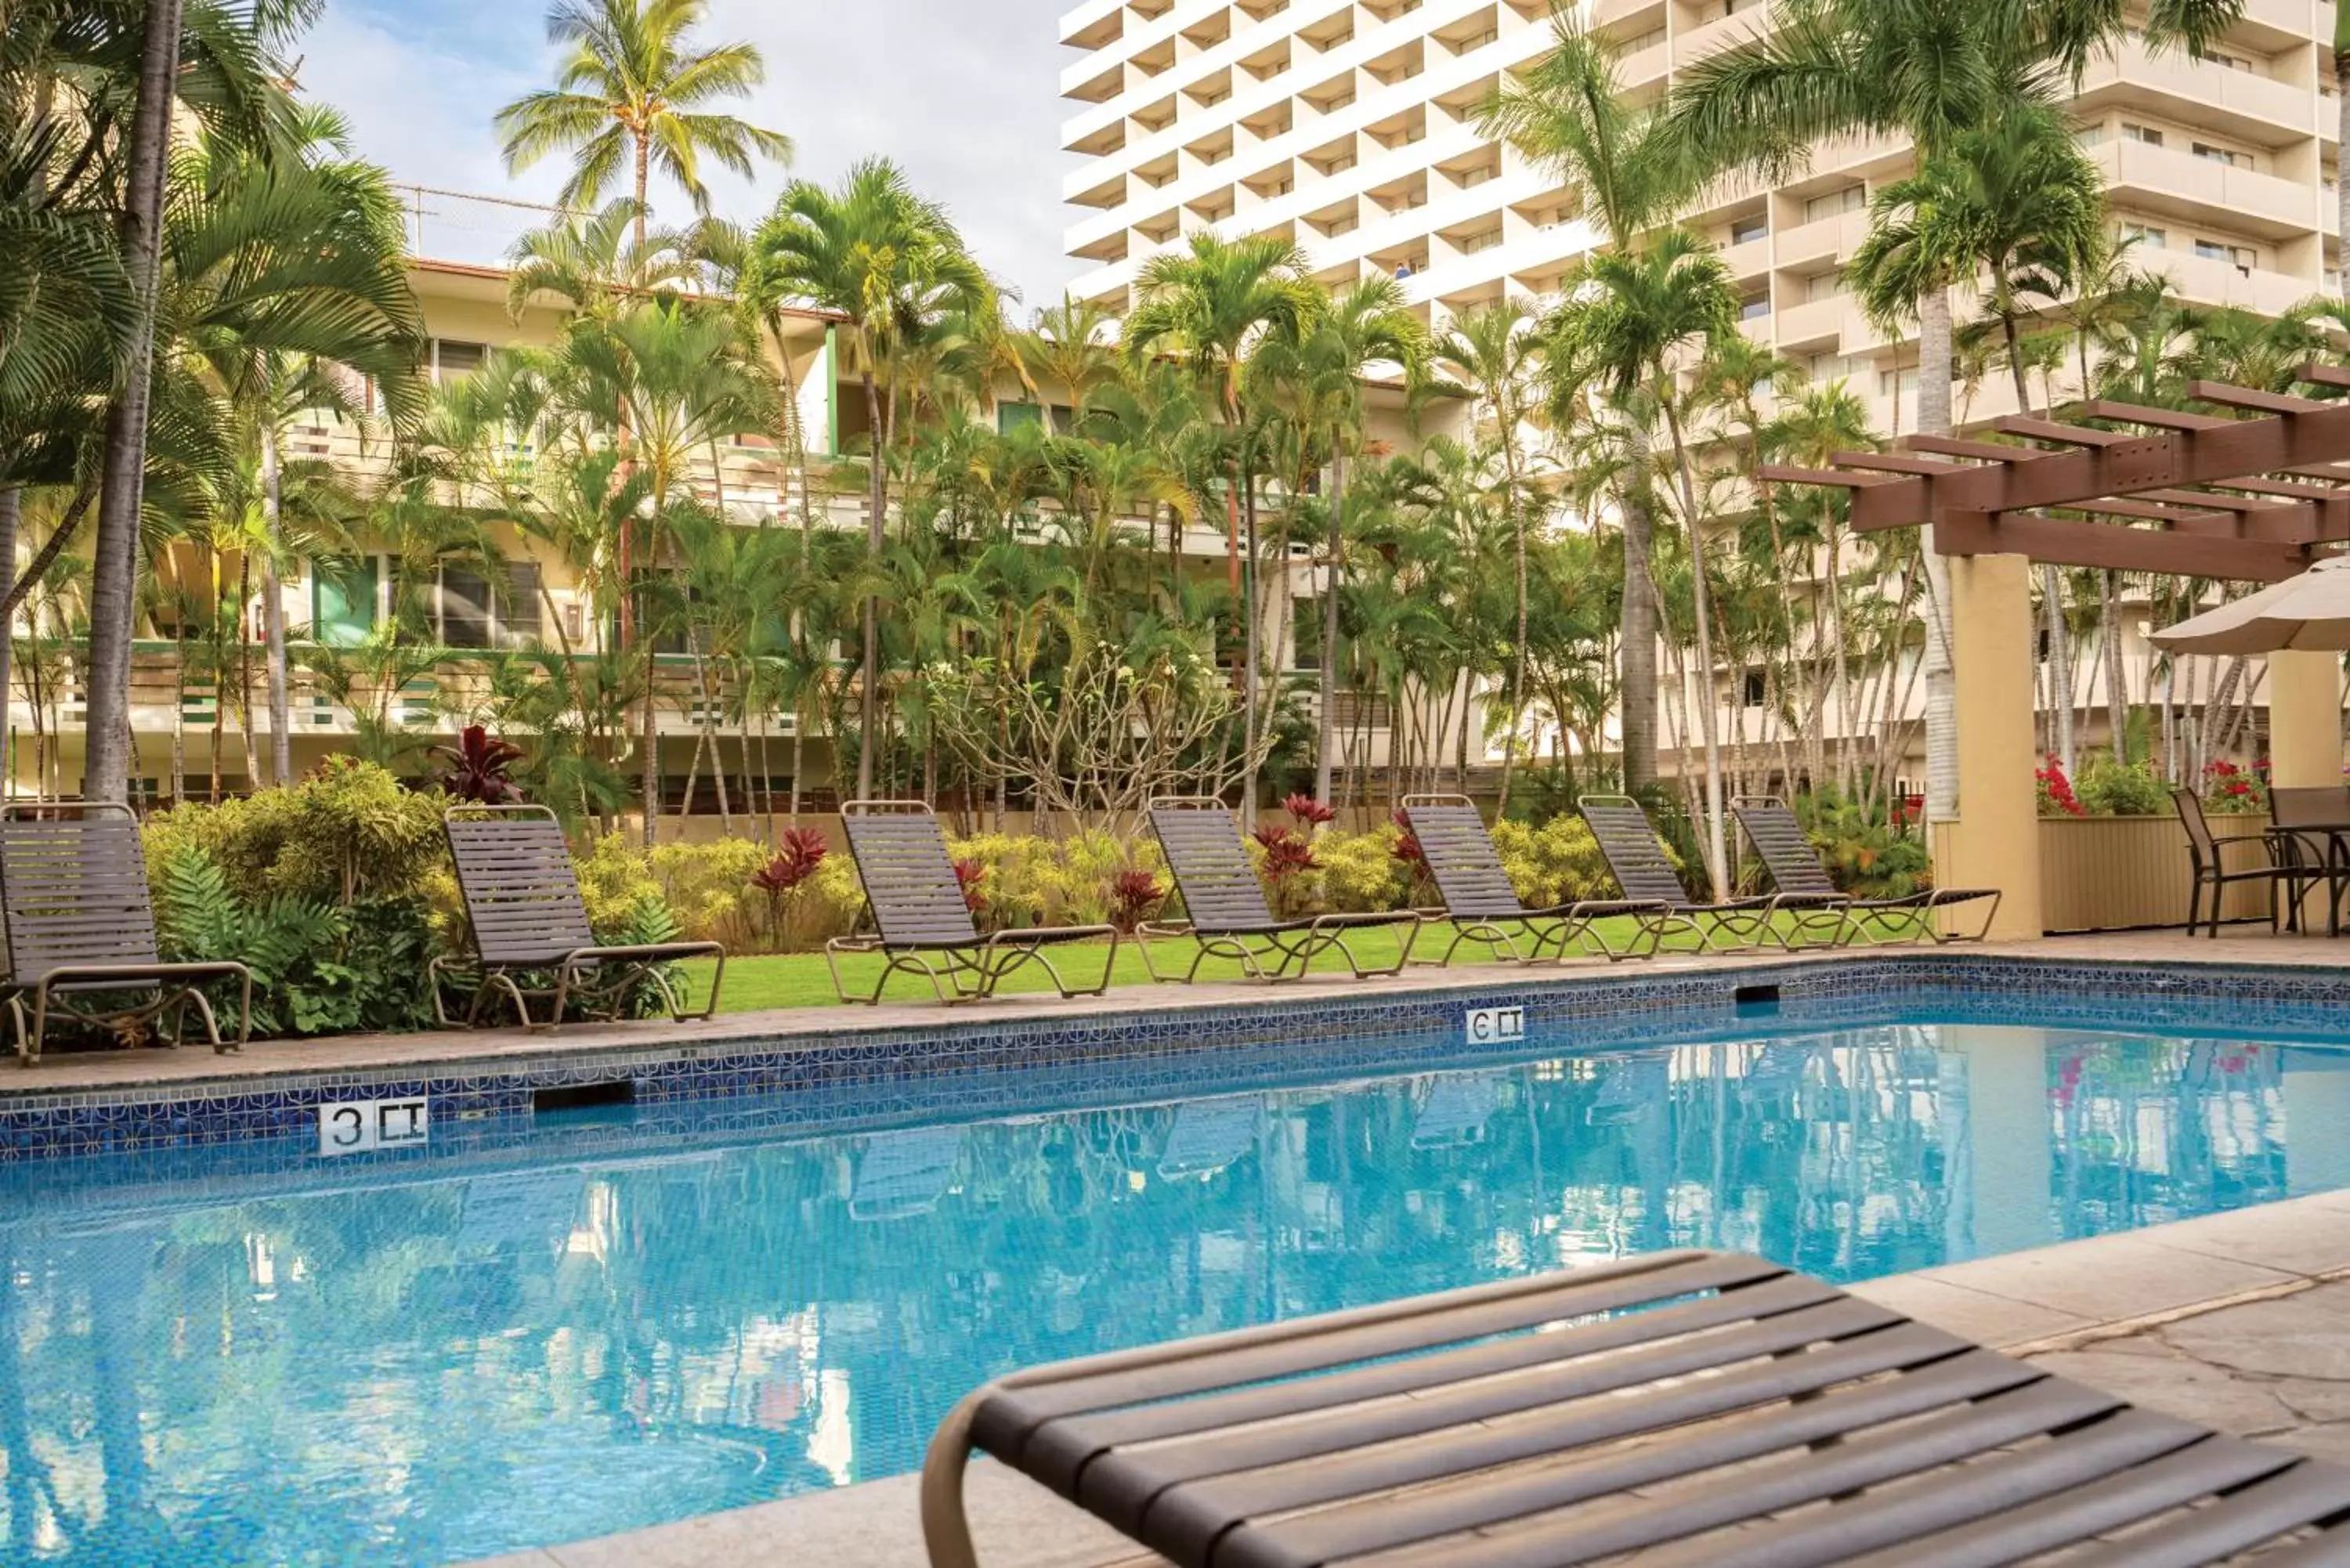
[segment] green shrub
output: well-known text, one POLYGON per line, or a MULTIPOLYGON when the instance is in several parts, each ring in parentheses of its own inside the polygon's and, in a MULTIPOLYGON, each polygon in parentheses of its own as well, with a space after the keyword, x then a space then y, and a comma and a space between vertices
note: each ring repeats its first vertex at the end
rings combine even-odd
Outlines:
POLYGON ((765 898, 752 888, 751 880, 771 857, 767 847, 749 838, 723 838, 714 841, 661 844, 650 853, 648 869, 684 940, 721 941, 736 952, 755 952, 766 945, 765 898))
MULTIPOLYGON (((1522 899, 1531 907, 1544 908, 1580 899, 1617 898, 1617 885, 1588 825, 1578 815, 1560 815, 1538 827, 1510 819, 1495 824, 1492 833, 1506 872, 1522 899)), ((1681 863, 1679 856, 1668 847, 1668 855, 1679 870, 1681 863)))
POLYGON ((363 899, 434 896, 449 869, 441 817, 446 803, 438 793, 415 793, 380 766, 348 757, 333 757, 295 784, 212 805, 185 803, 148 818, 142 833, 151 881, 157 881, 181 846, 197 846, 219 868, 232 891, 246 901, 284 895, 341 907, 363 899))
POLYGON ((1320 868, 1315 878, 1317 908, 1321 912, 1360 912, 1389 910, 1403 908, 1410 897, 1410 871, 1394 854, 1403 836, 1400 828, 1385 824, 1367 832, 1351 834, 1325 828, 1314 840, 1314 853, 1320 868))
MULTIPOLYGON (((250 899, 238 895, 222 867, 193 842, 171 849, 156 890, 160 950, 169 961, 238 961, 253 973, 252 1027, 256 1037, 417 1028, 429 1021, 429 997, 418 982, 432 946, 429 911, 420 898, 369 898, 346 907, 282 891, 250 899)), ((224 1031, 232 1029, 238 988, 231 981, 207 989, 224 1031)))
POLYGON ((1813 846, 1819 852, 1836 888, 1857 898, 1905 898, 1932 885, 1930 852, 1921 837, 1900 833, 1881 818, 1874 819, 1858 805, 1824 794, 1797 803, 1813 846))
POLYGON ((2170 807, 2168 785, 2147 763, 2119 763, 2103 753, 2091 757, 2082 768, 2074 791, 2083 807, 2092 815, 2138 816, 2164 815, 2170 807))

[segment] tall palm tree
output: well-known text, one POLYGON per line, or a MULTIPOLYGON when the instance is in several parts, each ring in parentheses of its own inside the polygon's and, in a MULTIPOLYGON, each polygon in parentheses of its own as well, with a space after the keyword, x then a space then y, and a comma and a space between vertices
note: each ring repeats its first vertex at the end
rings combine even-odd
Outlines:
POLYGON ((1690 554, 1700 680, 1697 704, 1705 756, 1709 870, 1716 899, 1728 896, 1726 815, 1718 730, 1705 532, 1673 366, 1684 351, 1736 330, 1739 290, 1717 250, 1686 230, 1667 229, 1647 249, 1629 254, 1609 250, 1593 253, 1568 279, 1555 333, 1576 358, 1591 367, 1615 398, 1627 401, 1652 388, 1670 441, 1690 554))
MULTIPOLYGON (((1228 587, 1240 604, 1243 628, 1243 732, 1252 753, 1257 736, 1257 694, 1261 631, 1256 584, 1255 483, 1246 371, 1249 358, 1268 337, 1296 346, 1324 306, 1326 296, 1305 277, 1306 254, 1295 241, 1269 235, 1226 240, 1211 231, 1193 234, 1187 250, 1156 255, 1144 264, 1138 280, 1140 302, 1126 321, 1124 342, 1130 362, 1139 365, 1159 352, 1180 356, 1196 385, 1212 400, 1229 452, 1231 483, 1226 492, 1228 587), (1247 581, 1243 581, 1242 531, 1247 528, 1247 581)), ((1243 803, 1243 814, 1253 815, 1253 787, 1243 803)), ((1253 787, 1255 771, 1253 756, 1247 769, 1253 787)))
POLYGON ((619 182, 627 166, 638 243, 646 241, 651 176, 656 167, 686 192, 699 213, 710 210, 710 194, 701 174, 704 158, 748 178, 758 156, 786 164, 794 152, 790 139, 705 107, 748 93, 764 82, 764 63, 756 47, 739 41, 703 47, 690 35, 707 18, 707 0, 558 0, 546 16, 547 38, 565 50, 555 87, 528 93, 500 109, 494 121, 509 172, 518 172, 552 152, 572 151, 574 169, 557 198, 564 206, 594 207, 619 182))
MULTIPOLYGON (((743 296, 761 304, 794 302, 836 311, 844 317, 846 356, 859 376, 868 416, 868 553, 878 563, 885 542, 892 424, 884 409, 896 410, 900 397, 892 374, 897 357, 950 310, 993 314, 995 290, 943 207, 919 195, 895 163, 876 158, 859 162, 831 190, 803 180, 787 188, 757 234, 743 280, 743 296)), ((878 601, 868 595, 863 612, 860 737, 858 785, 860 795, 871 792, 881 675, 878 601)))
MULTIPOLYGON (((2123 39, 2126 27, 2141 28, 2149 47, 2198 48, 2219 38, 2242 13, 2243 0, 2153 0, 2141 23, 2109 0, 1794 0, 1776 8, 1771 28, 1691 64, 1677 77, 1664 120, 1684 154, 1711 171, 1752 167, 1777 181, 1805 166, 1814 143, 1852 132, 1907 135, 1925 162, 1944 155, 1962 134, 1997 122, 2030 101, 2048 102, 2123 39)), ((1929 817, 1947 818, 1958 809, 1954 683, 1950 662, 1948 571, 1928 527, 1923 548, 1931 613, 1925 659, 1929 817)), ((1953 329, 1946 279, 1922 270, 1916 311, 1919 326, 1918 429, 1930 435, 1950 433, 1953 329)))
POLYGON ((1466 388, 1492 423, 1506 477, 1504 498, 1513 535, 1515 616, 1507 727, 1498 811, 1505 814, 1510 801, 1525 699, 1530 622, 1528 513, 1534 502, 1525 490, 1521 450, 1522 430, 1533 411, 1533 378, 1543 343, 1528 303, 1514 296, 1490 303, 1456 318, 1435 348, 1437 369, 1466 388))
MULTIPOLYGON (((1586 32, 1569 7, 1554 7, 1552 48, 1522 79, 1499 88, 1480 106, 1479 129, 1486 136, 1501 138, 1564 182, 1574 213, 1592 224, 1604 248, 1623 249, 1673 216, 1697 189, 1697 163, 1665 126, 1654 104, 1635 104, 1623 91, 1615 47, 1586 32)), ((1653 783, 1657 771, 1659 606, 1649 563, 1653 518, 1644 449, 1620 497, 1626 562, 1618 653, 1624 777, 1627 788, 1653 783)), ((1546 367, 1553 403, 1573 401, 1575 362, 1562 358, 1546 367)))
POLYGON ((1304 337, 1294 343, 1282 337, 1266 343, 1253 368, 1290 396, 1297 426, 1312 450, 1326 452, 1330 473, 1325 548, 1326 586, 1320 600, 1322 651, 1318 673, 1320 710, 1315 799, 1329 801, 1336 738, 1336 649, 1339 628, 1338 582, 1342 570, 1349 462, 1360 449, 1365 418, 1364 379, 1378 366, 1393 366, 1402 375, 1409 397, 1420 391, 1429 361, 1428 332, 1411 310, 1403 286, 1393 278, 1382 275, 1361 280, 1315 314, 1304 337))

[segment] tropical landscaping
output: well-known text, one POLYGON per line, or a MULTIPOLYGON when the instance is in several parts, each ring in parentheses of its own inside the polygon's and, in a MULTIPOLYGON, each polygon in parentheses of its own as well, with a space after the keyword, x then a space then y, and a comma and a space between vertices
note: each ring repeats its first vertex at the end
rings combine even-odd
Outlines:
MULTIPOLYGON (((1435 789, 1485 800, 1513 881, 1529 900, 1605 895, 1610 883, 1573 805, 1592 790, 1634 793, 1666 817, 1695 888, 1739 888, 1729 800, 1787 793, 1854 891, 1906 892, 1931 879, 1917 819, 1949 813, 1953 761, 1945 568, 1916 528, 1855 534, 1842 493, 1768 483, 1762 471, 1965 428, 1982 388, 2003 383, 2024 412, 2074 419, 2092 400, 2178 407, 2200 378, 2282 392, 2306 362, 2350 363, 2350 306, 2321 296, 2276 317, 2189 306, 2112 217, 2064 102, 2124 25, 2112 5, 1815 0, 1762 38, 1699 62, 1661 101, 1627 97, 1610 45, 1561 11, 1548 57, 1481 105, 1482 129, 1557 172, 1596 239, 1555 292, 1430 318, 1396 277, 1318 278, 1295 242, 1199 232, 1143 265, 1132 310, 1015 298, 965 241, 948 202, 877 158, 827 182, 787 178, 792 141, 733 112, 764 67, 748 46, 712 40, 696 0, 562 0, 548 17, 557 76, 497 117, 509 165, 566 160, 565 212, 512 254, 509 309, 559 308, 560 331, 435 378, 389 176, 352 156, 338 116, 288 85, 311 5, 17 0, 0 44, 0 683, 24 713, 12 779, 26 794, 139 801, 170 955, 251 962, 272 1033, 418 1026, 430 1003, 386 981, 463 936, 437 823, 448 801, 529 799, 568 827, 599 936, 798 953, 855 928, 863 897, 824 823, 848 798, 914 797, 949 818, 972 907, 988 924, 1119 924, 1170 912, 1161 867, 1133 829, 1152 794, 1212 794, 1240 803, 1275 900, 1287 912, 1402 909, 1425 898, 1394 803, 1435 789), (1904 133, 1916 171, 1877 188, 1846 281, 1873 318, 1918 332, 1916 392, 1880 430, 1861 394, 1749 338, 1741 286, 1713 237, 1676 221, 1725 179, 1788 173, 1824 136, 1904 133), (281 581, 367 552, 392 558, 389 615, 341 639, 289 618, 281 581), (547 606, 509 646, 452 646, 427 600, 452 571, 547 606), (837 451, 809 427, 789 327, 814 312, 828 326, 862 425, 837 451), (747 524, 712 483, 722 442, 770 450, 790 481, 772 514, 747 524), (291 692, 310 680, 348 716, 348 757, 297 775, 291 692), (132 660, 167 651, 177 718, 163 756, 130 722, 132 660), (325 421, 362 432, 365 472, 296 452, 290 431, 325 421), (712 166, 773 188, 757 223, 712 215, 712 166), (683 788, 664 774, 662 735, 692 732, 683 788), (555 611, 556 580, 588 604, 575 624, 555 611), (1924 800, 1902 786, 1922 742, 1924 800)), ((2038 579, 2047 810, 2143 815, 2186 782, 2225 808, 2257 798, 2257 666, 2241 658, 2124 659, 2130 616, 2174 620, 2221 590, 2199 581, 2046 566, 2038 579)), ((2177 0, 2148 14, 2148 45, 2198 50, 2235 17, 2229 0, 2177 0)))

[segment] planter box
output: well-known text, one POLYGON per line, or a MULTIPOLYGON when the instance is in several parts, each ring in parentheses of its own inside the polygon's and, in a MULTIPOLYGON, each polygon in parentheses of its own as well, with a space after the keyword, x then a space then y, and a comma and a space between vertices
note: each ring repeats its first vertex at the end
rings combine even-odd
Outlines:
MULTIPOLYGON (((2185 830, 2174 815, 2145 817, 2043 818, 2039 822, 2043 924, 2050 933, 2184 926, 2188 917, 2192 867, 2185 830)), ((2241 884, 2228 890, 2221 919, 2265 919, 2266 890, 2257 884, 2241 884)), ((2214 816, 2210 820, 2215 837, 2260 836, 2265 816, 2214 816)), ((2258 864, 2258 857, 2248 851, 2231 851, 2228 862, 2232 869, 2258 864)))

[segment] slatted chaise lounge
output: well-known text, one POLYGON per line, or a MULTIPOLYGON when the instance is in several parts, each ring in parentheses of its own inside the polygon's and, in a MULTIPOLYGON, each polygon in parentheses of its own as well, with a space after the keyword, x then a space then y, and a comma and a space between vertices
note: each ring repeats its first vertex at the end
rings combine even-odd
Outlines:
POLYGON ((169 1039, 179 1044, 189 1010, 194 1011, 216 1053, 242 1048, 249 1037, 252 981, 245 965, 234 961, 161 962, 144 858, 134 814, 122 805, 65 801, 10 805, 0 812, 0 907, 4 907, 8 963, 4 988, 20 1058, 27 1066, 38 1063, 52 1013, 121 1033, 170 1015, 169 1039), (224 1044, 203 985, 236 981, 242 991, 234 1042, 224 1044))
POLYGON ((845 827, 876 929, 829 940, 827 947, 827 962, 842 1002, 878 1004, 889 977, 901 971, 926 977, 941 1002, 972 1002, 991 996, 1004 978, 1033 961, 1040 967, 1064 998, 1103 994, 1111 981, 1119 935, 1110 925, 1012 929, 983 933, 979 929, 957 875, 942 830, 927 804, 911 801, 850 801, 843 808, 845 827), (1109 940, 1097 984, 1073 988, 1045 950, 1053 945, 1106 938, 1109 940), (869 994, 851 993, 840 971, 839 955, 883 953, 888 959, 869 994))
POLYGON ((1457 794, 1406 796, 1401 813, 1445 904, 1444 917, 1456 928, 1454 940, 1436 963, 1447 966, 1462 943, 1482 945, 1505 961, 1528 964, 1561 961, 1586 937, 1611 961, 1654 956, 1675 912, 1669 903, 1629 898, 1572 900, 1541 909, 1527 909, 1514 888, 1475 805, 1457 794), (1635 935, 1620 946, 1610 941, 1597 921, 1629 917, 1635 935))
POLYGON ((1138 928, 1146 966, 1154 981, 1192 981, 1210 956, 1235 960, 1250 980, 1272 982, 1303 978, 1315 959, 1333 950, 1344 958, 1357 979, 1399 974, 1409 961, 1423 916, 1412 910, 1329 914, 1284 920, 1274 912, 1232 813, 1213 797, 1161 797, 1152 800, 1148 814, 1185 905, 1186 919, 1175 922, 1147 922, 1138 928), (1406 927, 1399 954, 1392 965, 1365 967, 1347 940, 1347 932, 1397 924, 1406 927), (1160 975, 1151 960, 1149 938, 1194 937, 1199 950, 1181 976, 1160 975))
POLYGON ((1643 807, 1628 796, 1584 795, 1579 806, 1626 898, 1669 903, 1677 925, 1692 932, 1708 950, 1729 950, 1767 943, 1785 949, 1794 944, 1779 927, 1777 918, 1782 912, 1796 912, 1796 935, 1809 936, 1819 930, 1841 931, 1845 896, 1786 893, 1708 903, 1690 900, 1643 807))
MULTIPOLYGON (((1871 899, 1847 898, 1842 906, 1842 928, 1835 939, 1845 945, 1864 935, 1870 940, 1930 940, 1939 945, 1955 941, 1983 940, 1995 918, 2002 895, 1998 889, 1934 888, 1904 897, 1871 899), (1980 926, 1971 931, 1942 931, 1935 917, 1939 911, 1971 903, 1988 903, 1980 926)), ((1841 897, 1798 819, 1783 802, 1774 797, 1742 797, 1733 802, 1731 809, 1781 892, 1819 898, 1841 897)))
POLYGON ((922 1475, 921 1514, 932 1568, 977 1568, 961 1488, 974 1447, 1032 1478, 1180 1568, 1537 1568, 1622 1561, 1650 1568, 1979 1568, 2057 1561, 2068 1568, 2199 1568, 2269 1544, 2254 1568, 2308 1568, 2350 1562, 2350 1469, 2145 1410, 1752 1257, 1680 1251, 1013 1373, 969 1396, 938 1429, 922 1475))
POLYGON ((474 1027, 495 995, 510 1000, 524 1028, 558 1028, 576 1003, 584 1012, 616 1016, 640 982, 654 986, 674 1022, 707 1019, 715 1012, 724 971, 724 947, 710 940, 601 947, 594 935, 559 820, 546 805, 464 805, 444 813, 444 827, 473 934, 477 961, 436 957, 427 970, 436 1012, 443 1026, 474 1027), (718 960, 705 1006, 687 1012, 667 966, 701 956, 718 960), (451 1018, 443 998, 443 978, 471 984, 471 1000, 462 1018, 451 1018), (545 1020, 532 1017, 534 1001, 549 1004, 545 1020))

